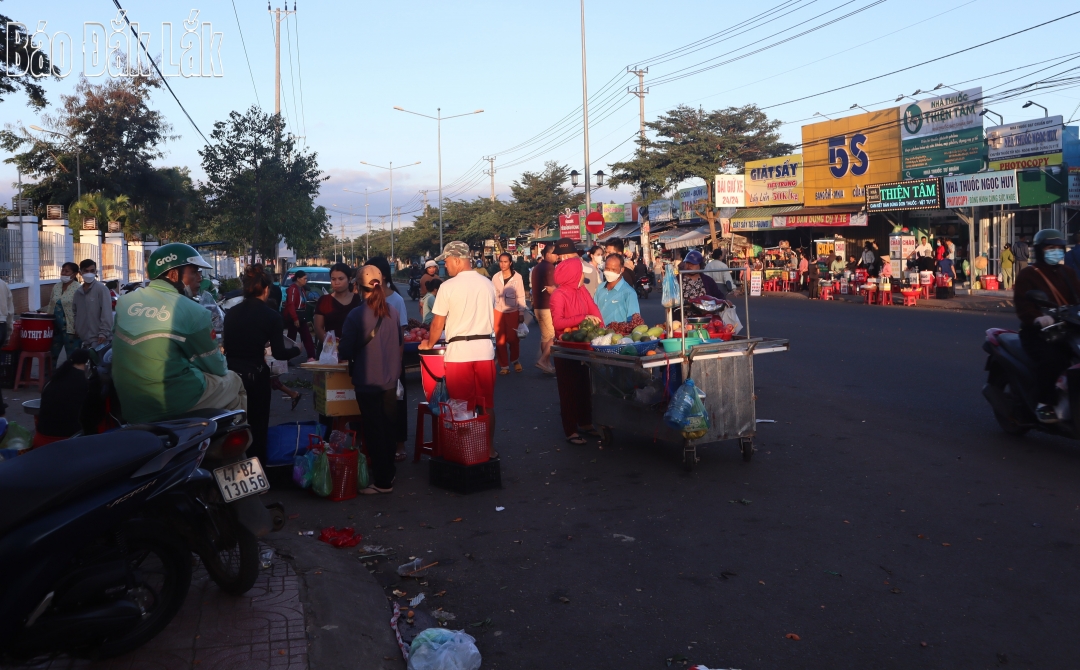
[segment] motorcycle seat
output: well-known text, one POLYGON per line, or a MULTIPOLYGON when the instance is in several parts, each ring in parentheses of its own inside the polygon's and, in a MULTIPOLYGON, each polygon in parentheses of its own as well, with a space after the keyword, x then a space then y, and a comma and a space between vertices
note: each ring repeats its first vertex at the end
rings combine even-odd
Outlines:
POLYGON ((49 444, 0 463, 0 535, 34 517, 95 489, 128 476, 165 448, 161 438, 145 431, 119 431, 105 434, 73 438, 49 444))
POLYGON ((1012 356, 1025 365, 1032 366, 1033 364, 1023 346, 1018 333, 1003 332, 996 335, 1001 347, 1012 356))

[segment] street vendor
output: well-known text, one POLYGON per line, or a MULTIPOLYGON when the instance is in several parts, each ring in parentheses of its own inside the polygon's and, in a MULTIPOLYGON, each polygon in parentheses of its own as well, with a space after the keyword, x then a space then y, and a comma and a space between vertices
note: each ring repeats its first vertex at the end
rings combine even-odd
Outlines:
MULTIPOLYGON (((704 273, 695 272, 685 276, 683 280, 683 296, 686 301, 708 295, 722 301, 726 296, 713 279, 704 273)), ((682 271, 694 271, 701 270, 705 264, 701 253, 695 250, 686 254, 682 264, 682 271)))
MULTIPOLYGON (((592 426, 591 385, 589 366, 583 362, 555 357, 554 362, 558 387, 562 422, 567 441, 572 444, 581 445, 587 442, 581 433, 600 436, 592 426)), ((580 259, 569 259, 559 263, 555 270, 554 276, 557 287, 552 295, 550 304, 552 321, 556 332, 560 332, 567 328, 576 328, 585 320, 602 323, 602 316, 592 297, 583 285, 584 275, 580 259)))
POLYGON ((621 254, 611 254, 606 257, 603 274, 606 282, 597 289, 594 299, 605 324, 616 322, 629 322, 634 314, 641 314, 637 295, 635 289, 627 283, 623 275, 624 263, 621 254))

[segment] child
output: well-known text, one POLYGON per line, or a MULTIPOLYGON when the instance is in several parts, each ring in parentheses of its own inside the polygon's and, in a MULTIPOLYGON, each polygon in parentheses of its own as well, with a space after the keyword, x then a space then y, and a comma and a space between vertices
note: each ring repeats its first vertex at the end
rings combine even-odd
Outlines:
POLYGON ((442 283, 440 279, 434 279, 429 282, 428 286, 427 293, 421 301, 421 310, 422 322, 425 327, 430 326, 434 315, 431 311, 434 304, 437 293, 442 283))

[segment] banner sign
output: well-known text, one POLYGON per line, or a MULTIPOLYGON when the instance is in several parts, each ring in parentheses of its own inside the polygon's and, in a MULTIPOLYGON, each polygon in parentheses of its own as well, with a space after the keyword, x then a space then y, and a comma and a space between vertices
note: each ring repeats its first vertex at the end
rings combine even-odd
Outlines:
POLYGON ((715 181, 716 186, 715 201, 715 207, 741 207, 745 206, 745 179, 744 175, 725 175, 717 175, 715 181))
POLYGON ((564 237, 572 240, 579 241, 582 239, 581 230, 581 218, 577 212, 569 214, 560 214, 559 221, 560 237, 564 237))
POLYGON ((989 165, 991 170, 997 171, 1006 170, 1019 170, 1031 168, 1042 168, 1062 164, 1063 160, 1063 153, 1056 153, 1037 156, 1032 156, 1017 158, 1009 158, 997 160, 991 159, 989 165))
POLYGON ((625 210, 624 205, 610 204, 603 204, 602 209, 603 218, 606 223, 622 223, 626 221, 625 210))
POLYGON ((982 168, 983 160, 982 92, 980 87, 919 101, 900 107, 903 179, 911 179, 957 173, 974 173, 982 168))
POLYGON ((507 242, 507 250, 509 253, 513 253, 517 251, 517 247, 516 238, 509 238, 507 242))
POLYGON ((802 131, 804 170, 803 181, 804 200, 807 205, 834 205, 845 204, 862 206, 865 202, 867 185, 897 180, 901 173, 899 112, 895 107, 884 110, 803 126, 802 131))
POLYGON ((1068 204, 1073 207, 1080 207, 1080 167, 1069 167, 1068 190, 1068 204))
POLYGON ((986 133, 989 150, 988 157, 990 161, 999 161, 1005 159, 1052 154, 1060 154, 1063 150, 1062 139, 1063 117, 1059 115, 989 128, 986 133))
POLYGON ((976 206, 1018 203, 1018 195, 1015 169, 1006 171, 990 172, 968 175, 946 176, 943 181, 943 188, 946 208, 972 207, 976 206))
POLYGON ((802 156, 797 154, 756 161, 746 161, 744 178, 746 205, 750 207, 758 206, 802 204, 803 200, 802 175, 802 156))
POLYGON ((942 204, 942 193, 939 179, 935 177, 872 185, 867 188, 866 205, 867 210, 872 212, 883 211, 897 211, 927 209, 940 209, 942 204))
POLYGON ((653 201, 648 206, 648 218, 650 222, 657 223, 669 221, 673 219, 673 202, 669 199, 653 201))
POLYGON ((708 191, 707 186, 702 185, 678 190, 678 195, 679 209, 680 213, 679 217, 681 221, 686 221, 698 216, 697 209, 701 206, 708 206, 708 191))
POLYGON ((867 226, 867 216, 865 212, 851 213, 810 214, 796 215, 778 215, 773 217, 773 228, 810 227, 867 226))
POLYGON ((761 296, 762 293, 763 275, 762 271, 750 271, 750 296, 761 296))

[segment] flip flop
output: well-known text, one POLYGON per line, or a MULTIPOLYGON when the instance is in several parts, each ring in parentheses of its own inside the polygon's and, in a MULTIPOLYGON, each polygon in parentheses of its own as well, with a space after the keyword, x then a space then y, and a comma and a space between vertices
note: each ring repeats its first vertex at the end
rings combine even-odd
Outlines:
POLYGON ((365 488, 357 492, 362 495, 366 495, 387 494, 392 493, 393 489, 392 488, 386 489, 381 489, 372 485, 365 488))
POLYGON ((397 452, 395 455, 395 462, 401 462, 407 460, 408 456, 406 452, 397 452))
POLYGON ((587 440, 576 433, 566 438, 566 442, 577 445, 582 445, 587 444, 587 440))
POLYGON ((519 362, 515 362, 513 365, 514 371, 515 373, 519 373, 523 372, 523 368, 519 362))
POLYGON ((557 374, 554 368, 555 367, 547 368, 538 363, 534 365, 546 374, 553 375, 557 374))
POLYGON ((296 397, 292 398, 291 405, 291 410, 295 410, 297 406, 303 397, 303 393, 297 393, 296 397))

